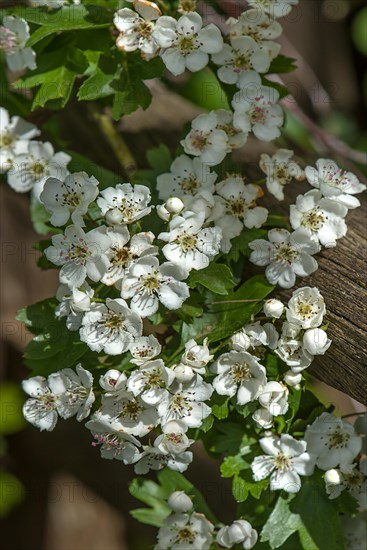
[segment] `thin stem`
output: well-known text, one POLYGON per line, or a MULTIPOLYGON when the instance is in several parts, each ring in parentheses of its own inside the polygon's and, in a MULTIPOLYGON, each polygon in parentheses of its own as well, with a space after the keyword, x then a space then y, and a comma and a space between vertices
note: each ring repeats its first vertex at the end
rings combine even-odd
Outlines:
POLYGON ((227 300, 211 302, 210 305, 228 304, 233 303, 250 303, 257 302, 260 300, 256 299, 252 299, 254 300, 227 300))
POLYGON ((121 135, 116 129, 112 121, 108 115, 101 113, 90 107, 90 111, 107 141, 113 150, 118 161, 126 175, 131 176, 137 171, 137 165, 135 159, 121 135))
POLYGON ((366 410, 365 412, 357 412, 351 413, 341 416, 342 420, 344 418, 347 418, 355 416, 361 416, 366 414, 366 410))

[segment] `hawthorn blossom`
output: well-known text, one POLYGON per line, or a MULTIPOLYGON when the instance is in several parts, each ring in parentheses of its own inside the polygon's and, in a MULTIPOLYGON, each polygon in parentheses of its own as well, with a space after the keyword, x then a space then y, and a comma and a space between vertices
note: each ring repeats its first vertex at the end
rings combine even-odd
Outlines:
POLYGON ((249 184, 245 185, 242 177, 238 175, 233 175, 228 177, 216 185, 216 189, 217 197, 209 219, 214 221, 216 227, 220 227, 223 233, 222 250, 228 250, 230 247, 230 239, 239 235, 244 227, 251 228, 259 228, 266 222, 268 215, 268 209, 256 205, 256 200, 264 194, 258 185, 249 184))
POLYGON ((143 336, 135 339, 129 350, 133 358, 130 362, 134 364, 139 366, 145 363, 150 361, 160 354, 162 347, 157 339, 154 335, 150 334, 147 338, 143 336))
POLYGON ((298 325, 294 325, 290 323, 284 323, 282 329, 282 333, 274 353, 279 356, 291 369, 295 374, 299 374, 303 370, 309 367, 313 360, 313 356, 309 352, 303 345, 301 334, 301 327, 298 325))
POLYGON ((313 328, 306 331, 303 336, 303 347, 312 355, 324 355, 326 351, 327 351, 331 344, 331 340, 327 336, 326 332, 319 328, 313 328))
POLYGON ((144 402, 153 406, 158 404, 162 399, 168 395, 168 389, 175 379, 174 372, 166 367, 161 359, 154 359, 156 360, 149 361, 140 366, 139 369, 133 371, 130 376, 127 382, 127 388, 135 397, 139 395, 144 402))
POLYGON ((266 175, 266 183, 268 191, 277 199, 280 201, 284 200, 284 190, 285 186, 291 183, 293 179, 300 181, 305 180, 305 175, 302 169, 292 158, 294 154, 293 151, 285 149, 279 149, 272 157, 265 153, 261 154, 259 165, 261 169, 266 175))
POLYGON ((10 118, 8 111, 2 107, 0 107, 0 173, 6 172, 11 166, 13 159, 18 155, 27 151, 29 140, 39 135, 40 131, 33 125, 24 120, 18 116, 14 116, 10 118))
POLYGON ((205 213, 195 213, 187 211, 180 215, 174 217, 169 224, 169 231, 160 233, 158 238, 168 243, 161 248, 164 256, 171 262, 184 269, 188 272, 192 269, 199 270, 208 266, 212 258, 218 254, 223 231, 218 227, 202 227, 205 219, 205 213))
POLYGON ((257 481, 264 479, 270 475, 270 490, 284 490, 290 493, 295 493, 299 491, 301 487, 301 481, 300 476, 309 476, 313 474, 315 463, 313 456, 308 452, 306 452, 307 445, 306 441, 299 441, 287 434, 281 434, 280 438, 276 436, 270 436, 260 439, 259 443, 262 449, 267 454, 255 457, 251 465, 254 480, 257 481))
POLYGON ((265 273, 268 280, 271 284, 277 284, 284 288, 290 288, 295 285, 296 275, 306 277, 317 270, 318 265, 312 255, 320 251, 320 245, 311 240, 309 233, 306 229, 301 227, 292 233, 284 229, 273 229, 268 232, 268 241, 263 239, 257 239, 249 243, 249 248, 253 251, 250 256, 250 261, 256 265, 261 266, 267 266, 265 273))
POLYGON ((140 396, 135 397, 130 391, 120 391, 117 395, 109 396, 104 396, 102 402, 102 407, 99 413, 113 421, 118 429, 124 432, 137 437, 142 437, 148 434, 159 422, 159 417, 156 408, 149 405, 142 400, 140 396))
POLYGON ((131 237, 128 228, 123 225, 119 226, 115 226, 107 230, 107 235, 109 236, 111 243, 110 247, 106 251, 106 256, 108 257, 110 264, 102 278, 101 282, 108 286, 114 285, 121 290, 121 283, 127 273, 136 260, 141 257, 149 256, 158 254, 158 247, 153 244, 155 237, 152 232, 143 232, 137 233, 131 237))
POLYGON ((185 350, 181 358, 182 363, 188 366, 192 369, 199 374, 205 374, 205 366, 213 359, 214 355, 211 355, 207 344, 208 342, 208 338, 205 338, 202 345, 197 344, 197 343, 194 339, 190 339, 185 345, 185 350))
POLYGON ((228 395, 230 398, 236 396, 238 405, 244 405, 254 400, 258 397, 266 383, 266 371, 263 365, 258 362, 257 358, 246 352, 238 351, 231 351, 221 355, 210 368, 211 372, 217 375, 212 382, 214 388, 219 395, 228 395))
POLYGON ((40 199, 47 211, 51 213, 50 223, 55 226, 58 227, 66 224, 70 217, 73 224, 85 227, 83 216, 87 213, 90 203, 95 200, 98 194, 98 187, 99 183, 93 176, 89 177, 84 171, 67 175, 64 181, 57 178, 51 177, 46 180, 43 190, 40 195, 40 199))
POLYGON ((204 515, 199 513, 194 512, 192 513, 174 513, 164 520, 163 526, 159 529, 158 536, 158 544, 155 546, 155 550, 181 550, 189 548, 204 550, 209 550, 212 544, 214 527, 204 515))
POLYGON ((304 329, 314 328, 318 327, 322 324, 323 318, 326 313, 326 309, 324 300, 317 287, 303 287, 294 291, 287 305, 286 312, 287 320, 291 323, 299 326, 304 329))
POLYGON ((140 442, 133 436, 125 432, 117 421, 107 417, 97 412, 93 416, 85 425, 92 432, 94 439, 91 446, 100 446, 101 457, 107 459, 116 459, 121 461, 125 464, 133 464, 139 459, 140 455, 139 447, 141 446, 140 442))
POLYGON ((44 430, 51 431, 55 428, 58 418, 57 409, 57 405, 55 397, 48 385, 46 378, 40 376, 36 376, 22 382, 22 387, 25 393, 29 395, 31 399, 27 399, 23 406, 23 415, 27 421, 42 431, 44 430))
POLYGON ((128 182, 123 184, 118 184, 114 187, 109 187, 101 191, 100 196, 96 201, 101 210, 103 215, 107 216, 111 211, 120 215, 119 223, 130 224, 140 219, 150 213, 152 207, 149 205, 151 198, 150 192, 147 186, 137 184, 133 186, 128 182))
POLYGON ((105 390, 105 396, 110 397, 117 396, 121 391, 126 391, 126 387, 127 377, 125 373, 121 372, 116 369, 110 369, 106 372, 100 376, 99 383, 101 387, 105 390))
POLYGON ((94 290, 85 281, 80 288, 74 288, 70 289, 68 285, 60 285, 56 293, 56 297, 60 303, 55 310, 55 317, 60 318, 67 317, 66 324, 68 330, 73 331, 78 330, 81 325, 84 313, 90 310, 91 306, 91 299, 94 295, 94 290))
POLYGON ((158 436, 154 443, 156 447, 165 453, 173 455, 178 455, 187 450, 190 445, 194 443, 194 440, 189 439, 186 434, 188 430, 186 423, 180 420, 171 420, 162 425, 162 434, 158 436))
POLYGON ((142 321, 140 317, 129 309, 125 301, 121 299, 113 299, 107 298, 105 304, 95 304, 93 308, 84 315, 80 332, 80 339, 87 344, 92 351, 103 352, 109 355, 119 355, 127 351, 136 337, 140 337, 142 333, 142 321))
POLYGON ((266 383, 258 397, 259 403, 270 412, 272 416, 276 416, 283 415, 287 412, 289 407, 288 402, 289 391, 287 387, 283 384, 275 381, 271 381, 266 383))
POLYGON ((77 421, 83 421, 90 413, 91 408, 95 400, 93 389, 93 375, 79 364, 76 367, 76 372, 70 368, 66 368, 52 374, 48 378, 48 384, 55 397, 57 411, 62 418, 67 419, 76 415, 77 421))
POLYGON ((187 285, 182 280, 187 278, 187 271, 182 267, 172 262, 167 262, 163 264, 159 265, 159 260, 153 256, 147 256, 136 261, 130 268, 121 284, 121 296, 126 299, 131 298, 130 306, 133 311, 143 318, 150 316, 157 312, 160 302, 169 310, 179 309, 183 303, 189 296, 189 290, 187 285))
POLYGON ((296 200, 296 204, 290 206, 290 222, 294 230, 300 227, 306 228, 315 242, 319 242, 328 249, 336 246, 336 240, 346 235, 347 231, 347 226, 343 218, 348 214, 348 208, 342 204, 334 200, 326 198, 322 198, 322 194, 317 190, 312 190, 303 195, 299 195, 296 200))
POLYGON ((266 323, 262 326, 259 321, 247 325, 231 337, 230 342, 231 349, 238 351, 246 351, 251 350, 252 355, 261 356, 264 348, 268 347, 271 349, 275 349, 278 343, 279 335, 277 331, 272 323, 266 323))
MULTIPOLYGON (((170 16, 164 16, 160 17, 161 11, 155 3, 144 2, 144 13, 141 9, 141 15, 128 8, 124 8, 117 11, 114 16, 114 25, 121 32, 116 41, 117 47, 123 51, 128 52, 133 52, 140 48, 143 58, 148 60, 157 55, 162 47, 170 47, 175 38, 174 28, 177 21, 170 16)), ((142 1, 139 5, 143 5, 142 1)))
POLYGON ((282 27, 280 23, 270 18, 268 14, 255 8, 244 11, 239 15, 238 19, 231 17, 226 21, 227 28, 229 29, 229 35, 231 40, 243 36, 249 36, 258 43, 266 45, 269 40, 274 40, 280 37, 282 33, 282 27))
POLYGON ((29 141, 27 151, 21 151, 18 155, 14 157, 11 168, 8 172, 7 180, 10 187, 15 191, 19 193, 24 193, 32 190, 34 197, 38 202, 46 180, 51 176, 63 181, 68 174, 67 166, 71 158, 68 154, 61 152, 55 153, 52 145, 48 142, 29 141))
POLYGON ((28 68, 28 69, 33 70, 37 68, 36 59, 36 54, 32 48, 25 46, 30 37, 30 32, 28 23, 22 18, 10 16, 5 16, 3 19, 3 24, 0 28, 0 50, 3 50, 5 54, 5 59, 10 71, 21 71, 28 68))
POLYGON ((271 17, 276 18, 284 17, 288 15, 292 9, 293 5, 297 5, 299 0, 248 0, 248 3, 255 8, 259 10, 263 10, 266 14, 267 12, 271 17))
POLYGON ((192 72, 197 72, 204 68, 209 62, 209 54, 214 54, 219 52, 223 46, 223 39, 219 28, 213 24, 209 24, 202 28, 203 22, 201 16, 195 12, 191 12, 179 18, 175 27, 175 38, 171 45, 161 53, 162 60, 169 71, 174 75, 178 75, 183 74, 186 68, 192 72))
POLYGON ((367 511, 367 460, 363 460, 358 464, 343 464, 337 469, 332 469, 327 471, 324 476, 326 492, 331 500, 339 497, 344 490, 347 490, 358 502, 360 512, 367 511))
POLYGON ((221 547, 228 548, 232 548, 236 545, 241 544, 243 549, 247 550, 251 549, 256 543, 258 538, 258 534, 256 530, 252 528, 251 524, 247 520, 237 519, 229 526, 225 526, 219 529, 216 540, 221 547))
POLYGON ((316 456, 316 465, 323 470, 328 470, 337 466, 352 463, 355 458, 359 453, 362 447, 362 440, 360 436, 356 434, 353 426, 349 423, 329 413, 324 412, 310 425, 306 428, 305 437, 307 443, 309 452, 316 456))
POLYGON ((175 512, 187 512, 193 508, 193 503, 191 499, 182 491, 175 491, 169 496, 167 503, 170 508, 175 512))
POLYGON ((160 199, 165 200, 172 196, 175 197, 196 196, 199 191, 204 190, 214 194, 215 188, 214 184, 218 174, 211 172, 209 167, 198 158, 192 159, 186 155, 179 155, 173 162, 170 168, 170 172, 162 174, 157 177, 157 188, 160 199))
POLYGON ((58 266, 62 266, 59 275, 60 282, 69 286, 69 288, 79 288, 88 276, 93 282, 100 281, 110 264, 106 254, 111 242, 105 230, 105 227, 100 227, 92 230, 86 233, 79 226, 73 225, 68 225, 63 234, 57 234, 52 237, 52 245, 45 250, 45 254, 48 260, 58 266))
POLYGON ((319 159, 316 163, 316 168, 309 166, 306 167, 305 172, 308 182, 313 186, 320 190, 323 196, 330 198, 339 202, 348 208, 353 209, 360 206, 360 201, 354 195, 362 192, 366 189, 366 185, 361 183, 353 173, 345 171, 339 168, 335 162, 329 159, 319 159))
POLYGON ((218 78, 223 82, 229 84, 237 84, 242 73, 253 70, 259 73, 266 73, 270 66, 271 59, 268 51, 263 49, 256 43, 254 39, 248 36, 239 36, 231 39, 231 44, 224 44, 223 48, 220 52, 213 55, 212 59, 216 65, 221 65, 217 72, 218 78))
POLYGON ((188 384, 174 383, 170 388, 170 395, 163 399, 158 405, 158 411, 161 418, 161 423, 164 424, 172 420, 181 420, 190 428, 197 428, 201 426, 203 422, 209 415, 211 411, 210 407, 203 402, 210 400, 213 390, 211 385, 202 381, 201 375, 196 375, 188 384))
POLYGON ((262 407, 258 409, 252 414, 252 418, 258 427, 262 429, 268 429, 272 428, 274 418, 270 411, 266 408, 262 407))
POLYGON ((248 132, 244 132, 234 126, 233 121, 233 112, 226 109, 218 109, 213 111, 217 117, 217 129, 223 130, 227 135, 229 151, 235 149, 242 147, 247 141, 248 136, 248 132))
POLYGON ((234 112, 233 122, 235 127, 246 133, 252 131, 257 138, 262 141, 272 141, 280 136, 280 128, 283 123, 283 112, 281 107, 277 103, 279 99, 279 94, 277 89, 261 85, 261 79, 258 73, 252 71, 248 71, 239 77, 238 86, 241 90, 233 95, 232 105, 234 112))
POLYGON ((269 318, 279 319, 282 315, 284 311, 285 307, 283 303, 279 300, 275 299, 270 299, 265 301, 263 308, 264 315, 269 318))
POLYGON ((209 165, 214 166, 221 163, 229 150, 228 137, 225 131, 218 128, 218 118, 214 110, 209 113, 200 114, 192 121, 191 130, 184 139, 180 142, 186 153, 193 156, 199 157, 202 162, 209 165))

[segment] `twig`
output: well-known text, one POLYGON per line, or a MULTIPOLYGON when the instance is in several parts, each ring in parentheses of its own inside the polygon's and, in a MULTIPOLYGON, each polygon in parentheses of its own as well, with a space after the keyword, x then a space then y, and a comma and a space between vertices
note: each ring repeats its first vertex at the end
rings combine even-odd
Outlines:
POLYGON ((256 299, 252 299, 254 300, 226 300, 213 302, 212 301, 210 305, 226 304, 233 303, 246 303, 257 302, 260 300, 256 299))

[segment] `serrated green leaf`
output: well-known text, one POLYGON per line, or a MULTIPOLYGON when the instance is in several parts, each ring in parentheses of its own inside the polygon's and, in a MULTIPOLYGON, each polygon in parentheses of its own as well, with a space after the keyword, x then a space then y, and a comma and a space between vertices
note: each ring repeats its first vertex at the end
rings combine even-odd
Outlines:
POLYGON ((194 288, 199 284, 216 294, 223 295, 228 295, 228 290, 233 288, 235 284, 233 280, 231 271, 227 265, 212 263, 206 268, 198 271, 191 271, 188 281, 189 288, 194 288))
POLYGON ((77 96, 79 100, 92 100, 112 95, 116 92, 111 85, 116 76, 117 68, 115 61, 109 58, 104 57, 99 60, 99 65, 91 75, 83 82, 78 91, 77 96))
POLYGON ((255 499, 259 499, 263 491, 267 489, 269 484, 269 480, 265 479, 260 481, 254 481, 252 477, 252 473, 247 470, 246 471, 242 471, 238 474, 234 476, 232 487, 232 492, 234 499, 238 502, 243 502, 247 499, 249 495, 253 496, 255 499))
POLYGON ((281 54, 274 59, 272 61, 267 74, 278 74, 292 72, 297 69, 297 60, 293 58, 285 56, 281 54))
POLYGON ((275 506, 267 521, 263 527, 261 533, 261 542, 269 542, 270 549, 275 549, 281 547, 286 540, 294 533, 303 528, 302 523, 298 515, 292 514, 289 508, 289 503, 294 497, 294 495, 290 495, 286 497, 280 496, 277 501, 275 506))
POLYGON ((50 220, 50 215, 41 203, 34 201, 32 201, 30 205, 30 215, 32 223, 34 228, 37 233, 42 235, 46 235, 50 233, 50 226, 46 223, 50 220))
POLYGON ((212 408, 212 413, 217 419, 221 420, 227 418, 229 413, 229 406, 228 408, 229 401, 229 397, 220 395, 214 392, 210 402, 211 410, 212 408))
POLYGON ((244 460, 242 456, 238 455, 233 456, 229 456, 225 458, 220 467, 222 477, 229 478, 239 474, 241 471, 249 468, 249 464, 244 460))

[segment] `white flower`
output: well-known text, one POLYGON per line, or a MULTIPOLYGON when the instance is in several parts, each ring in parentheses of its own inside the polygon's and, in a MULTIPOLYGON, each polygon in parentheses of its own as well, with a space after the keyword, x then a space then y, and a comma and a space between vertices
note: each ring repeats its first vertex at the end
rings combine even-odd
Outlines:
POLYGON ((135 339, 133 344, 130 346, 129 350, 133 357, 133 358, 130 362, 134 364, 139 366, 151 360, 160 354, 162 348, 155 336, 151 334, 147 337, 143 336, 135 339))
POLYGON ((257 426, 263 429, 269 429, 272 427, 273 423, 273 416, 268 409, 261 407, 263 408, 257 409, 252 415, 252 419, 256 422, 257 426))
MULTIPOLYGON (((299 332, 294 336, 288 337, 283 333, 278 343, 278 346, 275 352, 291 369, 295 374, 299 374, 303 370, 309 367, 313 360, 313 356, 303 347, 302 342, 297 336, 299 336, 299 332)), ((297 327, 299 331, 299 327, 297 327)))
POLYGON ((226 526, 220 529, 217 534, 217 541, 220 546, 227 548, 232 548, 238 544, 242 544, 242 548, 249 550, 256 544, 258 538, 258 534, 256 530, 252 528, 251 524, 248 521, 239 519, 234 521, 230 526, 226 526))
POLYGON ((221 65, 217 72, 218 78, 223 82, 229 84, 237 84, 242 73, 251 70, 261 73, 266 73, 269 69, 271 60, 269 52, 259 46, 254 39, 248 36, 233 37, 230 44, 225 44, 220 52, 213 55, 212 59, 216 65, 221 65))
POLYGON ((337 417, 331 414, 324 412, 308 427, 305 433, 305 439, 307 442, 309 452, 317 456, 316 465, 323 470, 328 470, 342 464, 346 464, 351 463, 361 450, 362 444, 362 439, 356 434, 352 425, 337 417))
POLYGON ((132 372, 127 382, 127 389, 135 396, 139 395, 144 402, 153 406, 158 404, 162 399, 168 395, 168 391, 167 389, 172 383, 175 377, 171 369, 166 368, 161 358, 142 364, 139 369, 132 372))
POLYGON ((143 318, 152 315, 157 312, 160 302, 168 309, 172 310, 179 309, 183 303, 190 295, 188 287, 182 280, 187 278, 187 273, 184 268, 172 262, 167 262, 159 266, 159 260, 153 256, 147 256, 137 260, 130 268, 121 284, 121 296, 126 299, 131 298, 130 306, 132 310, 143 318))
POLYGON ((272 157, 267 154, 261 154, 259 165, 261 169, 266 175, 266 183, 268 191, 280 201, 284 200, 284 187, 290 183, 294 178, 298 181, 304 180, 305 176, 304 172, 302 169, 292 158, 294 154, 293 151, 285 149, 279 149, 272 157))
POLYGON ((227 134, 229 153, 231 149, 236 149, 242 147, 247 141, 248 136, 248 132, 243 132, 237 128, 233 124, 233 112, 225 109, 218 109, 213 111, 217 117, 217 129, 223 130, 227 134))
POLYGON ((201 426, 203 422, 209 415, 211 411, 210 407, 203 402, 210 399, 213 389, 210 384, 204 383, 200 375, 196 375, 188 384, 174 383, 170 388, 170 395, 160 402, 158 406, 158 411, 161 418, 161 423, 164 424, 172 420, 182 420, 189 428, 197 428, 201 426))
POLYGON ((284 288, 290 288, 295 285, 296 275, 303 277, 307 276, 315 272, 318 266, 316 260, 311 256, 320 251, 320 245, 311 240, 308 230, 300 228, 291 233, 284 229, 273 229, 268 232, 268 241, 260 238, 249 243, 249 247, 253 251, 250 256, 250 261, 259 266, 267 266, 265 273, 268 280, 271 284, 277 284, 284 288))
POLYGON ((175 512, 187 512, 193 508, 193 503, 191 499, 182 491, 175 491, 169 497, 167 502, 169 507, 175 512))
POLYGON ((94 291, 85 281, 78 290, 78 288, 70 289, 67 284, 60 285, 56 293, 56 297, 61 303, 55 308, 55 317, 60 318, 67 317, 66 324, 68 330, 74 331, 79 329, 81 325, 83 314, 91 309, 91 297, 93 299, 94 291))
POLYGON ((315 328, 321 325, 323 318, 326 313, 326 309, 324 300, 318 289, 315 287, 303 287, 294 291, 291 298, 288 303, 286 310, 286 315, 289 322, 299 326, 304 329, 315 328))
POLYGON ((267 317, 272 318, 278 319, 282 316, 284 309, 284 305, 280 300, 274 299, 270 299, 266 301, 265 302, 263 308, 264 315, 267 317))
POLYGON ((262 348, 267 347, 274 350, 277 346, 279 335, 277 331, 272 323, 266 323, 262 326, 258 320, 258 322, 247 325, 231 337, 230 344, 232 349, 238 351, 248 351, 250 348, 254 355, 261 355, 262 348))
POLYGON ((214 356, 210 354, 209 349, 207 345, 208 341, 208 338, 205 338, 202 345, 197 344, 194 339, 190 339, 185 345, 185 351, 181 358, 182 363, 194 369, 196 373, 203 374, 205 373, 205 366, 212 360, 214 356))
POLYGON ((226 24, 229 30, 229 35, 231 39, 242 36, 249 36, 260 44, 266 45, 269 40, 273 40, 280 37, 282 33, 282 27, 279 22, 273 20, 263 11, 256 9, 248 9, 239 15, 238 20, 232 17, 227 20, 226 24))
POLYGON ((26 401, 23 406, 23 414, 26 420, 42 431, 44 430, 51 431, 55 428, 58 418, 56 407, 57 407, 55 397, 48 386, 45 377, 37 376, 22 382, 22 388, 31 398, 26 401))
POLYGON ((293 228, 304 227, 309 231, 312 238, 327 248, 336 247, 336 240, 346 235, 347 231, 347 227, 344 218, 348 212, 348 208, 341 203, 328 198, 322 198, 321 192, 317 190, 312 190, 303 195, 299 195, 296 200, 296 204, 290 206, 290 222, 293 228))
POLYGON ((150 192, 147 186, 137 184, 133 186, 129 183, 125 183, 123 184, 118 184, 114 187, 107 188, 100 192, 101 197, 97 199, 97 205, 101 208, 102 214, 106 216, 110 210, 119 210, 122 216, 121 222, 128 224, 132 223, 145 216, 151 212, 151 207, 149 205, 151 198, 150 192))
POLYGON ((179 214, 184 208, 184 204, 182 200, 180 198, 176 197, 171 197, 167 199, 165 206, 169 213, 174 214, 179 214))
POLYGON ((354 195, 362 192, 366 189, 366 185, 362 184, 354 174, 340 169, 336 163, 329 159, 319 159, 316 163, 317 169, 310 166, 306 167, 305 172, 307 179, 311 185, 319 189, 324 197, 331 198, 339 202, 351 209, 360 206, 360 202, 354 195))
POLYGON ((154 427, 158 425, 159 417, 156 408, 149 405, 142 400, 139 396, 135 397, 131 392, 125 391, 120 391, 117 395, 103 397, 100 413, 102 416, 112 420, 115 424, 117 429, 137 437, 142 437, 148 434, 154 427))
POLYGON ((196 196, 198 192, 204 190, 212 194, 215 190, 214 184, 218 174, 211 172, 209 167, 198 158, 192 159, 186 155, 179 155, 173 162, 170 168, 170 172, 162 174, 157 177, 157 189, 159 194, 159 198, 163 200, 167 199, 172 196, 177 197, 196 196))
POLYGON ((0 107, 0 173, 7 171, 11 166, 14 157, 21 153, 25 153, 28 148, 28 144, 29 140, 39 135, 40 131, 33 125, 17 116, 9 117, 9 114, 6 109, 0 107))
POLYGON ((163 255, 170 261, 188 271, 192 269, 200 270, 208 266, 211 259, 218 253, 222 234, 221 229, 216 227, 203 228, 205 213, 197 214, 187 211, 180 216, 174 217, 170 223, 169 228, 169 232, 164 232, 157 236, 160 239, 169 243, 162 248, 163 255))
POLYGON ((90 203, 95 200, 98 194, 98 181, 93 176, 89 177, 85 172, 79 172, 77 173, 69 174, 64 181, 51 177, 46 180, 42 193, 40 195, 40 200, 44 205, 47 211, 52 214, 50 220, 51 224, 58 227, 66 224, 70 216, 73 224, 85 227, 83 217, 87 212, 90 203))
POLYGON ((121 372, 115 369, 109 369, 106 373, 100 376, 99 383, 102 388, 106 391, 105 396, 116 396, 120 392, 126 390, 126 384, 127 378, 124 372, 121 372))
POLYGON ((367 511, 367 480, 366 476, 367 470, 367 461, 365 460, 360 463, 358 468, 356 464, 347 464, 341 465, 339 469, 333 469, 326 471, 324 478, 326 491, 330 499, 334 499, 340 496, 340 495, 346 488, 357 501, 359 505, 359 511, 362 512, 367 511))
POLYGON ((115 27, 121 32, 116 41, 117 47, 123 51, 130 52, 140 49, 144 59, 148 60, 155 56, 159 53, 161 47, 166 47, 170 46, 175 38, 175 34, 174 29, 176 22, 172 17, 164 16, 159 18, 160 12, 159 7, 152 3, 148 6, 148 2, 145 2, 145 9, 142 17, 134 11, 128 8, 121 9, 116 12, 114 18, 115 27), (157 20, 154 24, 153 20, 157 20))
POLYGON ((216 199, 215 205, 211 213, 210 220, 213 220, 217 227, 221 227, 225 241, 239 235, 244 227, 251 228, 260 228, 266 221, 269 211, 265 208, 256 206, 256 200, 264 194, 259 186, 251 184, 245 185, 243 178, 239 175, 232 175, 216 185, 216 191, 218 195, 216 199))
POLYGON ((258 8, 259 11, 262 10, 270 15, 271 17, 278 18, 287 16, 290 12, 293 5, 297 5, 299 0, 248 0, 248 3, 255 8, 258 8))
POLYGON ((279 93, 273 88, 262 85, 259 74, 253 71, 249 71, 241 75, 238 84, 240 91, 235 94, 232 101, 232 106, 234 110, 234 117, 233 122, 235 127, 246 133, 252 131, 259 140, 266 141, 272 141, 280 136, 280 127, 283 123, 283 112, 281 107, 277 103, 279 99, 279 93))
POLYGON ((218 124, 218 118, 214 110, 209 113, 198 115, 192 122, 192 128, 185 138, 180 142, 184 149, 185 153, 190 155, 199 157, 203 163, 214 166, 222 162, 229 150, 228 137, 225 131, 217 128, 218 124))
POLYGON ((183 74, 186 68, 193 72, 199 71, 205 67, 209 61, 209 54, 213 54, 218 52, 222 49, 223 43, 223 39, 219 28, 213 24, 209 24, 202 28, 202 18, 197 12, 192 12, 179 18, 176 27, 176 36, 171 46, 164 50, 161 56, 163 61, 167 68, 172 74, 177 75, 183 74))
POLYGON ((287 387, 281 383, 274 381, 269 381, 263 388, 260 393, 258 398, 259 402, 264 408, 268 409, 272 416, 276 416, 283 415, 287 412, 289 407, 288 403, 288 399, 289 391, 287 387))
POLYGON ((301 389, 300 388, 300 383, 302 379, 302 374, 300 373, 296 373, 291 370, 289 370, 284 373, 284 383, 291 387, 293 387, 297 390, 301 389))
POLYGON ((33 70, 37 67, 36 62, 36 55, 33 49, 25 46, 30 37, 30 33, 28 24, 24 19, 11 16, 5 16, 3 19, 3 26, 0 27, 0 50, 3 50, 5 54, 5 59, 10 71, 21 71, 27 68, 33 70))
POLYGON ((44 185, 46 181, 49 177, 54 177, 63 181, 68 174, 67 165, 72 158, 67 154, 62 152, 55 153, 52 145, 48 142, 29 141, 27 152, 23 151, 13 159, 13 162, 8 174, 7 180, 10 187, 17 192, 24 193, 32 190, 34 198, 38 201, 44 185))
POLYGON ((193 550, 209 550, 212 544, 214 527, 207 519, 204 515, 195 512, 191 514, 183 513, 172 514, 165 520, 163 526, 159 529, 158 536, 158 543, 154 550, 185 550, 189 548, 193 550))
POLYGON ((80 330, 80 339, 84 342, 94 351, 100 352, 103 351, 109 355, 119 355, 127 351, 136 337, 140 337, 142 333, 142 322, 140 317, 129 309, 125 301, 121 299, 111 299, 107 298, 106 304, 96 304, 93 309, 85 314, 82 321, 82 326, 80 330))
POLYGON ((185 422, 178 420, 172 420, 162 425, 162 434, 157 437, 154 444, 161 452, 173 455, 180 455, 195 441, 188 438, 186 434, 188 428, 185 422))
POLYGON ((167 209, 164 203, 163 205, 158 205, 156 208, 157 215, 164 221, 168 222, 171 218, 171 214, 167 209))
POLYGON ((348 550, 360 550, 364 549, 365 545, 366 537, 366 532, 367 512, 357 515, 353 517, 346 515, 341 515, 344 539, 345 549, 348 550))
POLYGON ((306 450, 307 445, 305 441, 298 441, 288 434, 282 434, 280 437, 274 436, 265 437, 259 440, 262 450, 267 454, 256 457, 251 464, 254 480, 257 481, 264 479, 270 475, 270 490, 284 490, 290 493, 295 493, 299 491, 301 487, 300 475, 304 476, 308 476, 312 475, 314 468, 314 458, 306 450))
POLYGON ((62 266, 59 275, 60 282, 65 284, 72 288, 79 288, 88 276, 93 282, 100 281, 110 264, 106 254, 106 252, 111 243, 110 239, 106 233, 105 227, 100 227, 85 233, 82 228, 74 225, 68 225, 63 234, 58 234, 52 237, 52 245, 45 250, 45 254, 48 260, 58 266, 62 266))
POLYGON ((79 422, 85 419, 90 413, 91 408, 95 400, 93 389, 93 375, 79 364, 76 367, 76 372, 68 367, 50 375, 48 379, 49 386, 55 397, 56 404, 58 412, 61 418, 67 419, 76 415, 79 422))
POLYGON ((109 418, 97 412, 93 416, 85 425, 91 431, 94 436, 93 446, 100 445, 101 457, 107 459, 116 459, 121 461, 125 464, 133 464, 139 459, 140 455, 138 448, 140 444, 136 438, 122 430, 120 424, 116 421, 109 418))
POLYGON ((364 415, 358 417, 354 425, 354 427, 359 436, 360 435, 361 435, 363 443, 362 450, 361 449, 362 454, 363 454, 367 455, 367 413, 364 413, 364 415))
POLYGON ((308 329, 305 333, 303 337, 303 345, 306 350, 312 355, 324 355, 326 351, 327 351, 331 344, 331 340, 327 336, 326 332, 318 327, 313 329, 308 329))
POLYGON ((212 383, 214 388, 219 395, 237 396, 237 404, 244 405, 254 400, 258 397, 266 383, 266 369, 258 362, 257 358, 246 352, 231 351, 231 352, 222 354, 211 367, 210 370, 217 375, 212 383))
POLYGON ((121 226, 115 226, 107 230, 107 235, 109 236, 111 243, 110 247, 106 250, 106 254, 109 260, 110 264, 106 272, 102 277, 101 282, 108 286, 114 285, 121 290, 121 283, 124 278, 133 264, 138 258, 147 256, 156 255, 158 252, 158 247, 153 245, 155 237, 152 232, 145 232, 137 233, 130 238, 130 233, 127 227, 123 225, 121 226))

